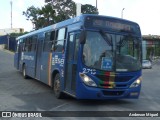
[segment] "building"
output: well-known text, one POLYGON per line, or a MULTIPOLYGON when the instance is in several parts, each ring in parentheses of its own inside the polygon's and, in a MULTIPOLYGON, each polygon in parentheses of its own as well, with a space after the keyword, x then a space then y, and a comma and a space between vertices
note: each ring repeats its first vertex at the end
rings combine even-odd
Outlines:
POLYGON ((9 28, 5 29, 0 29, 0 36, 6 35, 12 33, 23 33, 24 31, 24 29, 22 28, 14 28, 10 29, 12 28, 9 28))
POLYGON ((160 56, 160 36, 158 35, 143 35, 142 50, 143 48, 143 59, 149 59, 154 60, 152 59, 156 58, 160 56))
POLYGON ((10 29, 12 28, 8 28, 6 29, 0 29, 0 49, 2 49, 6 48, 14 51, 15 50, 16 42, 15 38, 14 38, 10 36, 8 36, 12 33, 24 33, 24 29, 22 28, 14 28, 10 29))

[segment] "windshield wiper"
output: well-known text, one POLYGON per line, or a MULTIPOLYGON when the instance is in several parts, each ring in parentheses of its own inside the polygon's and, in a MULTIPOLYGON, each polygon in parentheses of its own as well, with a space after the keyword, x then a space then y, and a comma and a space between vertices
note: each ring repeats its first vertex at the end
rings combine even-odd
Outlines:
POLYGON ((109 39, 106 34, 103 30, 100 30, 99 32, 107 43, 108 43, 109 46, 113 46, 112 40, 109 39))

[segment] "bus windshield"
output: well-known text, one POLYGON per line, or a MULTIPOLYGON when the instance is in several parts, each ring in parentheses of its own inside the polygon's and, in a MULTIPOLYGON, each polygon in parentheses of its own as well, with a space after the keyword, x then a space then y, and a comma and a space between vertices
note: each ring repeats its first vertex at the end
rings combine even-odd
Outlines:
POLYGON ((136 71, 141 69, 141 43, 140 45, 141 41, 139 38, 134 37, 130 35, 118 35, 106 33, 99 32, 87 31, 86 40, 86 41, 83 48, 83 63, 87 66, 96 69, 108 71, 118 71, 122 72, 127 71, 136 71))

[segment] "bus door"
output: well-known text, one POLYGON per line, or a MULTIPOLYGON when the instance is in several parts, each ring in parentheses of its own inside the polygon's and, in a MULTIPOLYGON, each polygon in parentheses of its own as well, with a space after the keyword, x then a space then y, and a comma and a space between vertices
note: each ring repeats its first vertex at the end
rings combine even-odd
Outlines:
POLYGON ((75 94, 76 90, 76 82, 77 66, 78 55, 79 43, 79 37, 80 33, 76 33, 78 32, 74 33, 70 33, 68 39, 69 37, 67 44, 68 44, 67 47, 67 58, 65 72, 65 89, 66 91, 71 93, 74 94, 75 94))
POLYGON ((41 39, 37 41, 37 46, 36 57, 36 61, 35 74, 35 78, 39 80, 40 80, 41 66, 41 56, 42 52, 43 40, 41 39))

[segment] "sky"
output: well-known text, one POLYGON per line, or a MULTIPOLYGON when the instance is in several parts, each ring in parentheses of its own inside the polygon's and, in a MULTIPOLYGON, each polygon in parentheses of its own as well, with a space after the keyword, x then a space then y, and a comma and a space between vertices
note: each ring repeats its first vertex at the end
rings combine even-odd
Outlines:
MULTIPOLYGON (((97 5, 99 12, 100 15, 103 15, 116 17, 121 18, 122 13, 122 9, 124 8, 123 13, 123 18, 132 21, 137 22, 140 26, 142 34, 143 35, 149 35, 147 34, 156 35, 160 35, 160 1, 158 0, 97 0, 97 5)), ((27 21, 25 16, 21 14, 24 10, 25 12, 27 8, 33 5, 36 7, 42 7, 44 4, 44 0, 12 0, 13 3, 13 15, 12 13, 13 19, 13 28, 24 28, 25 31, 31 31, 33 27, 31 21, 27 21)), ((11 0, 1 0, 0 3, 0 29, 9 28, 11 27, 11 9, 10 2, 11 0)), ((96 0, 72 0, 77 3, 86 4, 90 4, 94 6, 96 6, 96 0)))

